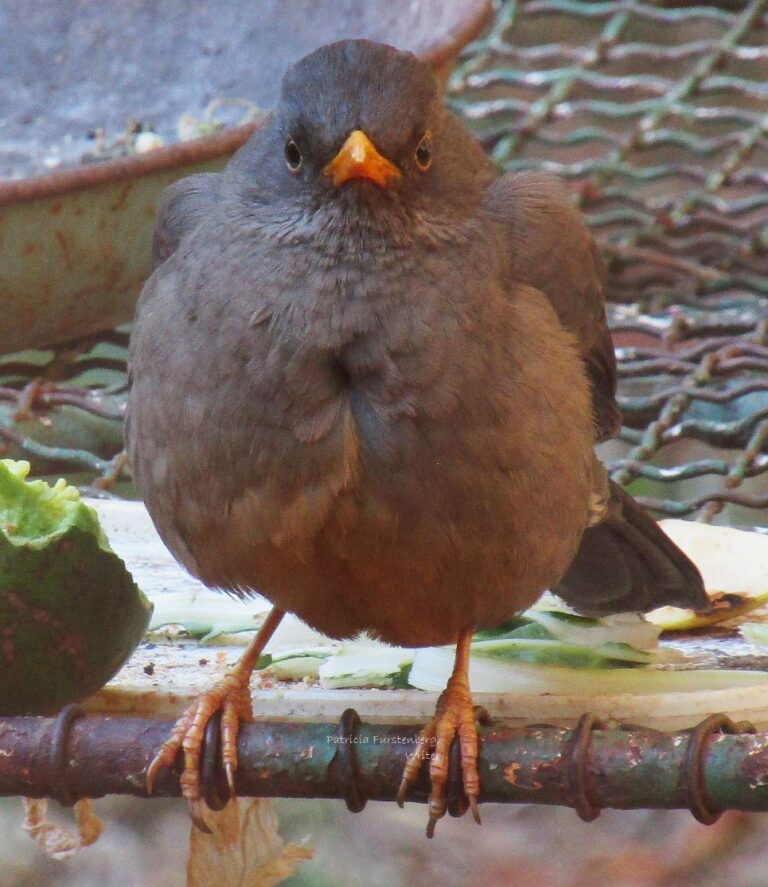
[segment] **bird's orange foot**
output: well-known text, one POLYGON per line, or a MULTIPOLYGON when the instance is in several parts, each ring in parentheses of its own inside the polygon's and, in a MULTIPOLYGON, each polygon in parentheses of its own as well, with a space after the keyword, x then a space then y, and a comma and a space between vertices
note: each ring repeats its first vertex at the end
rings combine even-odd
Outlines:
POLYGON ((161 768, 173 766, 179 751, 183 751, 184 767, 180 780, 183 796, 188 804, 191 817, 196 825, 204 831, 210 831, 204 816, 206 808, 202 795, 200 768, 204 734, 208 723, 217 712, 221 710, 221 751, 225 773, 231 796, 235 796, 234 777, 237 767, 237 739, 240 721, 251 721, 253 717, 249 685, 251 670, 242 667, 242 661, 210 690, 198 697, 174 725, 171 735, 164 743, 148 768, 146 780, 148 792, 152 792, 154 781, 161 768))
POLYGON ((467 670, 470 633, 465 641, 461 638, 458 646, 455 669, 437 703, 435 715, 419 735, 416 748, 409 756, 397 795, 397 802, 402 808, 407 792, 415 781, 425 760, 429 762, 430 789, 427 837, 433 837, 437 821, 445 815, 448 805, 446 793, 451 745, 458 736, 463 789, 475 820, 479 825, 481 821, 478 807, 479 783, 477 764, 479 740, 474 707, 468 683, 467 670))
POLYGON ((237 738, 241 721, 251 721, 253 716, 250 692, 250 679, 261 652, 282 618, 284 612, 274 607, 244 654, 228 674, 210 690, 198 697, 175 724, 169 738, 162 746, 150 764, 146 778, 147 790, 151 794, 156 776, 162 767, 172 767, 179 752, 183 751, 184 767, 180 780, 183 797, 187 800, 192 820, 203 831, 210 832, 204 816, 206 808, 202 795, 200 768, 204 734, 208 723, 217 712, 221 710, 221 752, 224 769, 231 797, 235 797, 234 776, 238 766, 237 751, 237 738))

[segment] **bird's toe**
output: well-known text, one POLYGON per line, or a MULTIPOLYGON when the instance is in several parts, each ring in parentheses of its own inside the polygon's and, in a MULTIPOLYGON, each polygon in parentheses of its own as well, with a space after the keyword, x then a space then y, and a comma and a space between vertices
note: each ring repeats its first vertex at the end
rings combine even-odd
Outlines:
POLYGON ((452 743, 456 741, 458 745, 462 787, 466 798, 466 803, 477 823, 481 821, 478 807, 479 779, 477 764, 479 741, 475 709, 468 688, 460 682, 450 681, 438 702, 435 716, 418 736, 416 749, 409 755, 396 799, 401 807, 408 791, 416 780, 423 762, 428 761, 430 783, 429 818, 426 832, 428 837, 433 837, 437 821, 444 816, 448 808, 447 787, 452 743))
POLYGON ((236 668, 210 690, 198 697, 175 724, 170 735, 151 762, 147 772, 147 788, 151 794, 158 772, 164 767, 170 767, 175 763, 179 751, 183 753, 183 769, 180 779, 182 794, 188 804, 190 815, 195 825, 203 831, 209 831, 205 818, 206 805, 203 799, 201 775, 201 765, 205 730, 210 720, 221 710, 221 744, 223 764, 232 798, 234 795, 234 775, 237 768, 237 739, 240 721, 252 719, 252 713, 249 688, 250 672, 236 668))

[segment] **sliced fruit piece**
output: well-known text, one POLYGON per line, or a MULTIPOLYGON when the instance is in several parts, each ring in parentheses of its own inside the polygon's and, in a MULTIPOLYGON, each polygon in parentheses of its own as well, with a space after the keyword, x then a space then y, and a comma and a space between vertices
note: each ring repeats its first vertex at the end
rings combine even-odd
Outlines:
POLYGON ((661 521, 660 525, 669 536, 694 562, 701 572, 707 592, 713 603, 712 612, 704 613, 673 607, 662 607, 646 615, 648 619, 663 630, 688 630, 731 621, 768 603, 768 536, 754 532, 687 521, 670 519, 661 521))
POLYGON ((53 487, 40 480, 28 481, 29 463, 0 460, 0 715, 49 714, 96 691, 115 675, 143 637, 153 607, 134 583, 122 560, 110 549, 95 512, 81 501, 77 490, 60 479, 53 487))

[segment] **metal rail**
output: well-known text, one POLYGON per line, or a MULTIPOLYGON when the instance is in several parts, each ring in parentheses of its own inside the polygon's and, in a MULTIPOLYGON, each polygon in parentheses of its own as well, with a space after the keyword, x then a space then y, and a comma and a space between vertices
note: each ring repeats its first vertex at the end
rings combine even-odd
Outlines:
MULTIPOLYGON (((606 725, 586 714, 573 730, 544 725, 515 728, 493 723, 481 727, 481 802, 571 805, 584 820, 594 819, 603 808, 689 809, 699 821, 710 824, 725 810, 768 811, 768 734, 755 734, 748 723, 735 724, 720 714, 706 719, 689 732, 666 733, 639 727, 606 725)), ((350 809, 360 811, 368 800, 394 800, 408 753, 413 750, 418 730, 414 725, 364 725, 350 708, 338 724, 263 722, 243 724, 238 741, 239 763, 235 784, 239 795, 299 798, 345 798, 350 809)), ((84 715, 76 706, 69 706, 56 718, 24 717, 0 719, 0 794, 55 798, 68 805, 80 798, 122 793, 146 798, 145 772, 152 757, 173 726, 170 721, 84 715)), ((207 737, 202 776, 207 798, 212 808, 220 808, 227 800, 214 724, 207 737)), ((158 796, 179 796, 179 771, 164 771, 157 779, 155 791, 158 796)), ((454 760, 449 784, 450 808, 455 815, 464 811, 460 777, 454 760)), ((424 776, 411 793, 411 801, 426 802, 428 787, 424 776)))

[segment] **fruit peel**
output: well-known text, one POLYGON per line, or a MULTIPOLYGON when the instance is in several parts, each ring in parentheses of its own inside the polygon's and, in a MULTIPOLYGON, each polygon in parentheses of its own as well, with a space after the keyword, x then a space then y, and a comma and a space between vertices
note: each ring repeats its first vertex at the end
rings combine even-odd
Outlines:
POLYGON ((49 714, 96 691, 116 674, 144 636, 153 607, 134 582, 122 561, 110 548, 95 511, 80 500, 78 491, 61 480, 52 486, 40 480, 27 481, 29 463, 0 460, 0 715, 49 714))

